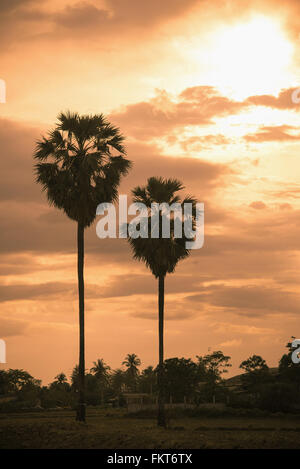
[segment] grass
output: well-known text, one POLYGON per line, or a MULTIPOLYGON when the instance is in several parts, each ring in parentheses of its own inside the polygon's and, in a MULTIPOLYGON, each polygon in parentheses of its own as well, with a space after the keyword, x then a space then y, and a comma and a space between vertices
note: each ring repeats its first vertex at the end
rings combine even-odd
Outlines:
POLYGON ((243 417, 180 417, 172 420, 166 430, 157 427, 155 420, 148 418, 143 418, 128 417, 125 410, 111 409, 88 409, 87 425, 74 421, 74 412, 66 410, 15 414, 0 414, 0 448, 20 449, 25 448, 46 448, 134 449, 148 448, 153 449, 166 448, 170 449, 201 448, 241 448, 250 449, 261 448, 265 449, 274 448, 300 448, 300 418, 290 417, 247 418, 243 417))

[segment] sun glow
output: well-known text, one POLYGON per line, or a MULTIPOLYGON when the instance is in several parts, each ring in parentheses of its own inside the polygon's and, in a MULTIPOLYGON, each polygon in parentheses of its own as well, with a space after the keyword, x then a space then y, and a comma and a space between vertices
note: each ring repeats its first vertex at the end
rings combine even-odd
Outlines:
POLYGON ((213 47, 211 59, 216 67, 216 71, 223 86, 225 85, 229 86, 237 99, 242 99, 252 94, 258 94, 276 92, 280 89, 283 81, 287 79, 289 66, 291 61, 293 49, 292 45, 285 36, 278 23, 271 19, 263 17, 258 17, 247 23, 237 25, 224 29, 218 34, 213 47))
POLYGON ((207 34, 178 41, 177 45, 180 54, 186 56, 186 68, 190 72, 187 80, 190 86, 202 84, 209 84, 215 86, 226 95, 236 99, 242 99, 255 94, 276 94, 289 83, 294 82, 294 76, 291 71, 292 66, 294 49, 279 21, 274 17, 256 16, 247 21, 221 26, 211 31, 207 34))

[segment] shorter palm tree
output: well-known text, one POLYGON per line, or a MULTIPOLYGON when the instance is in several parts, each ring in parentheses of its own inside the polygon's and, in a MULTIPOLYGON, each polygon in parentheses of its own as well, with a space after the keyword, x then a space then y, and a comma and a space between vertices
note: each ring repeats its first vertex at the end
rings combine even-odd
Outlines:
POLYGON ((110 370, 111 370, 110 366, 106 365, 106 364, 102 358, 100 359, 99 359, 95 362, 93 362, 94 366, 91 368, 90 372, 96 377, 98 384, 101 396, 101 405, 105 404, 104 403, 104 391, 108 384, 109 384, 110 376, 110 370))
POLYGON ((128 378, 128 382, 133 392, 136 392, 137 382, 139 371, 138 367, 141 365, 141 361, 137 355, 133 353, 134 354, 127 354, 124 361, 123 360, 122 365, 125 365, 127 369, 126 373, 128 378))
POLYGON ((181 182, 176 179, 165 179, 161 177, 152 177, 147 180, 147 185, 144 187, 137 187, 132 190, 133 198, 133 202, 137 204, 142 204, 147 207, 148 213, 140 222, 137 226, 142 232, 146 226, 148 237, 139 237, 131 236, 128 229, 128 240, 132 249, 134 258, 144 262, 158 281, 159 356, 158 375, 158 425, 166 427, 166 421, 164 405, 164 296, 165 278, 168 273, 173 273, 179 261, 185 258, 190 254, 190 250, 186 248, 186 242, 192 240, 193 236, 192 231, 195 227, 196 211, 196 199, 189 196, 181 200, 177 192, 184 188, 181 182), (160 204, 167 204, 170 206, 175 203, 180 205, 182 216, 180 217, 176 216, 168 218, 168 223, 170 227, 169 237, 165 237, 163 231, 163 221, 166 217, 160 204), (184 209, 186 204, 190 204, 192 207, 190 219, 191 223, 190 237, 186 235, 184 209), (157 228, 155 237, 149 235, 153 229, 152 225, 155 209, 158 215, 156 223, 157 228), (181 224, 182 237, 175 236, 178 222, 181 224))

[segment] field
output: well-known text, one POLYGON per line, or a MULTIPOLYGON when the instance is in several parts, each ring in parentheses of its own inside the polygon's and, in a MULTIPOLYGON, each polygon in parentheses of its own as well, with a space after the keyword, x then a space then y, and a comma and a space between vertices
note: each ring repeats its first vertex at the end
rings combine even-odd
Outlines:
POLYGON ((157 428, 154 419, 130 417, 123 411, 112 409, 89 409, 87 424, 77 423, 74 419, 74 412, 62 410, 17 414, 0 414, 0 449, 35 448, 86 448, 97 449, 101 448, 114 449, 148 448, 153 449, 167 448, 172 449, 199 448, 243 448, 247 449, 262 448, 300 448, 300 418, 292 417, 270 417, 266 418, 224 417, 220 418, 204 417, 185 417, 173 419, 166 430, 157 428))

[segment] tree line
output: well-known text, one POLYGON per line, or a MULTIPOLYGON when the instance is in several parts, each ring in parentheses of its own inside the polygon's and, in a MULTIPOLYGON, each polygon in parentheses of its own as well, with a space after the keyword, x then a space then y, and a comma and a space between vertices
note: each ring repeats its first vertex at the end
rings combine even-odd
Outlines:
MULTIPOLYGON (((188 402, 197 406, 204 403, 224 403, 230 406, 249 408, 257 407, 274 412, 278 411, 286 412, 300 408, 299 392, 300 388, 300 368, 290 360, 292 350, 290 341, 287 345, 288 351, 282 356, 277 369, 270 369, 264 359, 258 355, 252 355, 241 363, 240 367, 243 372, 239 377, 239 384, 232 389, 225 377, 231 365, 231 357, 224 355, 222 351, 215 351, 203 356, 197 356, 196 360, 175 357, 164 360, 164 394, 166 402, 179 403, 188 402)), ((102 358, 96 360, 90 370, 85 370, 86 401, 89 406, 125 406, 127 394, 146 393, 155 403, 159 394, 158 367, 149 366, 141 370, 141 360, 135 353, 126 355, 121 367, 113 370, 102 358)), ((0 371, 0 410, 4 411, 36 407, 45 409, 61 407, 76 408, 80 386, 79 366, 75 365, 69 380, 64 372, 60 372, 48 386, 43 386, 41 382, 24 370, 12 369, 0 371)))

